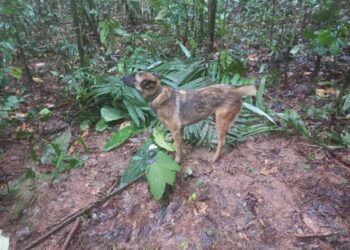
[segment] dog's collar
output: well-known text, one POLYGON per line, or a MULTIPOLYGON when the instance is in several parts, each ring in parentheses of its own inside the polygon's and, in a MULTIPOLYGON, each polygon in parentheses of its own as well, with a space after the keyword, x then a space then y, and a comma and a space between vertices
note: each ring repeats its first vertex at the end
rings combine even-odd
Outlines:
POLYGON ((156 92, 150 96, 144 99, 147 100, 145 101, 151 102, 155 100, 161 93, 163 89, 163 88, 161 85, 156 92))

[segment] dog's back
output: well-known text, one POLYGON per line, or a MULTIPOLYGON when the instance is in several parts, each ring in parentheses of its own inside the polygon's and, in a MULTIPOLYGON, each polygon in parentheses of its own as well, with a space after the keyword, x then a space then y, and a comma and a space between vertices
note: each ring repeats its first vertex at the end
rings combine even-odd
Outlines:
POLYGON ((218 108, 224 106, 230 107, 235 105, 237 106, 241 106, 241 102, 243 96, 252 96, 256 94, 256 88, 252 85, 244 86, 236 88, 228 85, 213 85, 203 88, 195 90, 189 91, 180 91, 176 94, 178 95, 179 115, 182 124, 185 125, 193 124, 215 113, 218 108))

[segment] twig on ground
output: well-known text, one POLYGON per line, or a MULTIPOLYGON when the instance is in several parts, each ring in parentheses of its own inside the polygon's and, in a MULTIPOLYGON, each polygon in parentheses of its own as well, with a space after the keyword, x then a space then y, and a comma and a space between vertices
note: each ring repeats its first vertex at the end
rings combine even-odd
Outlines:
POLYGON ((331 156, 335 158, 340 162, 345 165, 345 166, 350 167, 350 162, 346 160, 345 160, 337 153, 332 150, 328 150, 327 153, 331 156))
POLYGON ((313 144, 303 143, 296 143, 299 145, 311 147, 317 148, 321 148, 321 146, 313 144))
POLYGON ((77 230, 80 224, 81 218, 82 217, 78 217, 75 222, 65 241, 62 247, 62 250, 66 250, 68 247, 71 240, 73 236, 77 230))
POLYGON ((125 185, 118 188, 106 196, 92 203, 88 206, 70 215, 65 218, 60 222, 54 225, 53 224, 53 228, 33 242, 25 247, 23 250, 28 250, 38 245, 55 233, 73 221, 73 220, 87 212, 93 208, 102 204, 106 201, 111 198, 130 185, 143 177, 143 173, 133 181, 125 185))
POLYGON ((330 233, 324 233, 309 235, 300 235, 296 234, 295 237, 305 239, 318 238, 322 238, 326 237, 335 236, 339 234, 338 232, 333 232, 335 233, 328 232, 330 233))

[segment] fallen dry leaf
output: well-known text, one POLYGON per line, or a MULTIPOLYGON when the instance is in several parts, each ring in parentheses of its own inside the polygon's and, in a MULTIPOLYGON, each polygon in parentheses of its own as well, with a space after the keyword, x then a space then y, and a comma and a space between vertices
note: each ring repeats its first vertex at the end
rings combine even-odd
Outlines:
POLYGON ((131 121, 124 121, 124 122, 120 124, 119 129, 122 129, 126 127, 131 125, 131 121))
POLYGON ((37 62, 39 63, 35 63, 34 65, 36 69, 37 69, 41 68, 45 66, 45 62, 37 62))
POLYGON ((40 78, 38 77, 33 77, 32 80, 36 83, 41 84, 45 82, 40 78))
POLYGON ((267 176, 268 175, 273 174, 278 172, 278 167, 274 166, 276 167, 272 167, 271 169, 262 168, 259 172, 263 175, 267 176))
POLYGON ((315 91, 317 96, 323 97, 336 96, 338 97, 340 93, 341 92, 337 89, 330 87, 328 88, 316 88, 316 90, 315 91))
POLYGON ((253 62, 257 62, 259 58, 258 59, 258 54, 256 53, 252 53, 254 54, 250 54, 247 58, 249 61, 253 62))
POLYGON ((198 212, 202 214, 205 213, 206 209, 207 211, 208 205, 204 202, 201 202, 197 203, 197 208, 198 212))
POLYGON ((15 114, 16 119, 17 118, 23 118, 27 117, 27 113, 17 112, 15 114))
POLYGON ((319 228, 317 227, 313 221, 313 220, 306 216, 304 216, 303 221, 307 227, 313 231, 315 233, 319 232, 319 228))

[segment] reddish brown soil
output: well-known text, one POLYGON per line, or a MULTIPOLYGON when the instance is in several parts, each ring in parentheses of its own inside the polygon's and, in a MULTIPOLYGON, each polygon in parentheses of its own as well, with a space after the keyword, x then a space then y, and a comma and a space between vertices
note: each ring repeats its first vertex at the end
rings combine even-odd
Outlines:
MULTIPOLYGON (((299 138, 285 138, 281 135, 268 135, 250 139, 228 151, 214 167, 209 163, 213 153, 204 148, 185 147, 187 158, 182 165, 182 170, 188 167, 193 170, 193 177, 186 177, 182 172, 178 176, 175 188, 165 201, 159 202, 152 199, 144 179, 134 184, 123 192, 83 217, 81 225, 71 242, 69 249, 350 249, 349 231, 350 227, 350 169, 318 148, 312 147, 299 138)), ((35 201, 24 212, 21 219, 10 224, 5 221, 6 212, 2 212, 2 225, 10 235, 12 249, 21 249, 45 232, 45 229, 55 224, 63 218, 105 195, 126 166, 132 154, 139 146, 143 137, 138 136, 112 152, 105 153, 102 149, 109 135, 92 132, 85 139, 90 152, 88 159, 83 167, 64 173, 51 186, 42 180, 38 183, 35 201), (30 232, 21 235, 22 230, 30 232)), ((73 223, 51 237, 35 249, 61 249, 73 223)), ((18 146, 10 145, 7 152, 18 146)), ((16 161, 7 161, 12 165, 16 161)))

